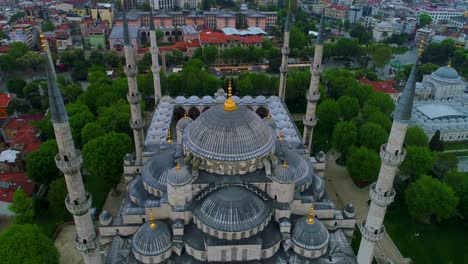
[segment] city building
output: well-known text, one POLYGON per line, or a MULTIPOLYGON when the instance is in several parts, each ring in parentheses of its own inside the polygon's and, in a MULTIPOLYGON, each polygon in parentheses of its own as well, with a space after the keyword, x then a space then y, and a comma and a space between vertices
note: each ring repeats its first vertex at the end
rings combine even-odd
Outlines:
POLYGON ((333 19, 342 20, 348 19, 348 8, 347 6, 332 4, 333 5, 326 6, 325 9, 325 17, 333 19))
POLYGON ((425 40, 424 45, 426 45, 427 46, 431 41, 435 33, 434 29, 431 27, 426 27, 422 28, 418 28, 420 29, 416 30, 415 41, 413 42, 417 43, 421 42, 421 38, 425 40))
POLYGON ((113 4, 103 3, 96 3, 91 6, 90 11, 91 16, 93 20, 98 20, 105 21, 107 25, 107 29, 111 29, 113 25, 114 21, 114 6, 113 4))
POLYGON ((439 7, 433 6, 424 6, 426 7, 421 7, 417 9, 417 16, 419 17, 420 14, 428 14, 432 19, 432 24, 436 24, 442 20, 447 21, 451 18, 454 17, 464 16, 465 11, 456 9, 439 7))
POLYGON ((15 192, 20 189, 22 190, 30 197, 35 193, 36 189, 36 184, 27 178, 26 173, 22 172, 18 173, 0 173, 0 217, 7 217, 13 218, 15 214, 7 208, 13 203, 13 197, 15 192))
POLYGON ((385 40, 385 38, 392 36, 394 29, 391 23, 387 21, 383 21, 375 25, 372 32, 373 36, 373 40, 377 42, 381 42, 381 41, 385 40))
POLYGON ((173 0, 150 0, 150 6, 155 10, 173 10, 175 6, 175 1, 173 0))
POLYGON ((363 15, 363 11, 361 6, 352 6, 349 8, 349 12, 348 19, 350 22, 350 23, 355 24, 358 22, 363 15))
POLYGON ((370 85, 373 89, 375 91, 384 93, 388 95, 393 99, 395 103, 397 102, 400 95, 400 93, 393 87, 396 83, 396 81, 395 80, 387 81, 372 81, 366 78, 366 77, 362 77, 358 80, 363 84, 370 85))
POLYGON ((8 114, 7 109, 9 104, 13 98, 12 94, 6 93, 1 93, 0 96, 0 119, 9 117, 8 116, 8 114))
POLYGON ((16 22, 16 23, 12 25, 12 29, 11 30, 8 34, 10 39, 10 42, 22 42, 26 44, 29 48, 33 48, 36 46, 37 42, 37 32, 33 22, 31 21, 23 21, 19 22, 16 22))
MULTIPOLYGON (((101 20, 94 20, 88 17, 89 18, 83 20, 80 24, 81 32, 84 41, 84 47, 88 49, 107 49, 107 39, 108 25, 105 21, 101 20)), ((113 36, 111 37, 115 37, 115 32, 113 36)))

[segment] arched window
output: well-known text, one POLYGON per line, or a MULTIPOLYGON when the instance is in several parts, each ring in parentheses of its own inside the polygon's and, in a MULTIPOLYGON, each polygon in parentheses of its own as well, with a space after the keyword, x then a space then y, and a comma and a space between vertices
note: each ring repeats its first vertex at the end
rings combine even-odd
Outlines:
POLYGON ((237 261, 238 248, 236 247, 232 247, 231 252, 231 260, 233 261, 237 261))
POLYGON ((248 254, 248 250, 247 249, 243 249, 242 252, 242 261, 246 261, 247 259, 248 254))
POLYGON ((221 261, 226 261, 226 250, 222 249, 221 252, 221 261))

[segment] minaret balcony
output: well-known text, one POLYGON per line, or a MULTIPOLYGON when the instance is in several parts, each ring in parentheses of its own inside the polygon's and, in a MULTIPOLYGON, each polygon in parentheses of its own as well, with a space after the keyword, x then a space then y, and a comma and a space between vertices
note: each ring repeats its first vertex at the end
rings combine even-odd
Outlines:
POLYGON ((126 67, 125 65, 124 71, 127 77, 131 77, 132 78, 136 77, 136 76, 138 72, 137 66, 136 65, 130 66, 132 65, 127 65, 126 67))
POLYGON ((317 103, 320 98, 320 94, 319 92, 311 93, 309 92, 307 95, 307 100, 312 103, 317 103))
POLYGON ((383 194, 382 194, 376 190, 376 183, 373 183, 369 191, 371 200, 378 205, 382 207, 386 207, 394 201, 395 194, 395 190, 393 188, 389 191, 383 194))
POLYGON ((315 118, 309 119, 306 118, 306 116, 303 117, 303 122, 304 126, 309 127, 314 127, 316 125, 317 121, 315 118))
POLYGON ((290 53, 290 48, 288 47, 283 47, 281 51, 283 55, 289 55, 290 53))
POLYGON ((161 69, 161 67, 159 66, 151 66, 151 69, 153 73, 159 73, 161 69))
POLYGON ((77 236, 75 238, 75 247, 80 251, 86 253, 91 253, 98 249, 101 243, 100 238, 98 235, 94 235, 96 236, 92 239, 91 240, 81 239, 77 236))
POLYGON ((127 100, 129 103, 130 104, 137 104, 141 102, 141 94, 142 93, 138 92, 134 94, 127 94, 127 100))
POLYGON ((157 54, 159 53, 159 47, 151 47, 150 50, 151 54, 154 54, 152 55, 157 54))
POLYGON ((129 125, 130 123, 130 127, 134 130, 140 130, 144 128, 145 126, 145 122, 143 120, 139 120, 135 121, 130 120, 129 125))
POLYGON ((55 157, 55 161, 56 165, 63 173, 68 175, 71 174, 78 172, 81 168, 83 160, 81 151, 79 150, 75 150, 75 154, 73 157, 69 157, 66 159, 62 159, 61 155, 57 154, 55 157))
POLYGON ((280 68, 280 73, 283 73, 284 74, 288 72, 288 68, 287 65, 281 65, 280 68))
POLYGON ((371 242, 375 242, 381 241, 385 233, 385 229, 383 225, 380 229, 381 230, 376 230, 373 232, 366 227, 365 224, 365 220, 362 224, 358 224, 358 227, 361 233, 363 238, 371 242))
POLYGON ((65 203, 66 207, 71 214, 75 216, 81 216, 87 213, 91 207, 92 203, 92 198, 91 194, 87 191, 85 198, 86 196, 86 201, 76 201, 78 200, 71 201, 71 200, 68 194, 66 198, 65 203))
POLYGON ((404 160, 406 155, 406 150, 402 148, 401 151, 392 152, 392 153, 387 150, 387 144, 383 144, 381 147, 380 152, 380 156, 383 162, 389 165, 398 167, 404 160))

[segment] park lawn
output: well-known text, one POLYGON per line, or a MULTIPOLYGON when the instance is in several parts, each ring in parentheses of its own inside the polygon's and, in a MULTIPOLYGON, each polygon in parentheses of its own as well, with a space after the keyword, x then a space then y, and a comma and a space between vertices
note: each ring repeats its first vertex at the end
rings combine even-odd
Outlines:
MULTIPOLYGON (((63 218, 58 216, 51 211, 53 210, 48 210, 36 216, 35 221, 36 223, 42 231, 43 233, 49 237, 53 236, 58 226, 59 226, 65 222, 63 218)), ((70 214, 70 218, 71 220, 71 216, 70 214)))
POLYGON ((444 142, 444 150, 453 150, 464 149, 468 149, 468 142, 444 142))
POLYGON ((468 227, 458 219, 452 219, 438 224, 434 222, 428 225, 422 224, 411 219, 405 205, 401 202, 392 206, 385 217, 385 226, 388 233, 403 255, 412 259, 414 264, 447 264, 468 263, 468 243, 466 243, 466 237, 468 237, 468 227), (419 237, 414 237, 414 234, 419 234, 419 237))

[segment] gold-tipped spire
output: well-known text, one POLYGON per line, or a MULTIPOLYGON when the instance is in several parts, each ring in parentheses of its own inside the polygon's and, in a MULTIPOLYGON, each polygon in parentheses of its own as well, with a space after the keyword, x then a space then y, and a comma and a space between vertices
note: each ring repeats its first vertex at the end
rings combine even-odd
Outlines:
POLYGON ((447 67, 451 68, 451 59, 450 57, 449 62, 447 66, 447 67))
POLYGON ((181 168, 179 161, 177 161, 176 166, 176 170, 180 170, 181 168))
POLYGON ((224 103, 224 110, 227 111, 235 111, 237 108, 236 104, 232 98, 232 92, 231 79, 229 79, 228 94, 228 98, 224 103))
POLYGON ((284 130, 280 129, 278 138, 279 142, 283 142, 284 138, 283 137, 283 131, 284 130))
POLYGON ((153 231, 154 230, 157 228, 157 225, 155 221, 154 215, 151 209, 150 210, 150 227, 153 231))
POLYGON ((424 42, 424 37, 422 37, 420 43, 419 42, 418 54, 419 58, 421 56, 424 49, 424 44, 425 40, 424 42))
POLYGON ((271 115, 269 111, 266 118, 268 119, 271 119, 271 115))
POLYGON ((46 46, 47 48, 46 41, 46 40, 42 32, 40 34, 41 47, 42 51, 46 51, 46 46))
POLYGON ((314 209, 315 208, 311 207, 309 212, 309 216, 307 220, 308 224, 313 224, 315 219, 314 213, 314 209))
POLYGON ((188 117, 188 116, 186 112, 184 112, 184 117, 182 118, 187 119, 188 117))
POLYGON ((167 142, 168 144, 172 144, 172 141, 170 129, 169 128, 167 135, 167 142))
POLYGON ((287 162, 285 159, 283 162, 283 166, 282 164, 283 168, 287 168, 288 166, 287 162))

